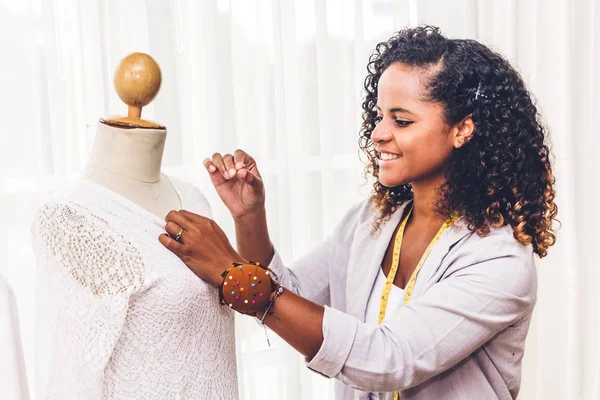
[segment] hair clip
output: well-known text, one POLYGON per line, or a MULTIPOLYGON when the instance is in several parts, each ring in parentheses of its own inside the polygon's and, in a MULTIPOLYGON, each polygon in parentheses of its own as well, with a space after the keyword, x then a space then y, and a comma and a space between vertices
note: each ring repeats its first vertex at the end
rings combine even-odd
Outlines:
POLYGON ((478 100, 479 97, 487 98, 487 96, 483 94, 482 95, 481 88, 481 82, 479 82, 478 85, 477 90, 475 96, 475 100, 478 100))

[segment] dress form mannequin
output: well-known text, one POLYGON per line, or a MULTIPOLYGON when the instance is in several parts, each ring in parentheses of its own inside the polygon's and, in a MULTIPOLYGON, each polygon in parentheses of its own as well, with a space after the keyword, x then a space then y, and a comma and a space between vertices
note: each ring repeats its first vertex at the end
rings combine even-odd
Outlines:
POLYGON ((181 208, 181 200, 170 181, 161 172, 161 165, 167 133, 165 127, 154 122, 141 119, 141 109, 152 101, 160 89, 161 81, 161 72, 156 62, 149 55, 141 53, 133 53, 123 59, 117 69, 114 81, 115 87, 120 99, 129 106, 128 117, 100 119, 90 158, 81 179, 95 182, 122 196, 160 218, 164 218, 170 210, 181 208))
POLYGON ((201 280, 176 256, 158 242, 158 237, 165 232, 165 217, 169 210, 182 208, 206 217, 211 218, 210 205, 201 191, 192 184, 162 175, 160 171, 166 135, 165 127, 140 119, 141 110, 156 94, 160 85, 160 69, 148 55, 134 54, 124 59, 117 71, 115 83, 119 96, 129 107, 129 117, 100 120, 91 156, 83 176, 50 196, 37 212, 32 225, 32 246, 37 257, 36 296, 36 341, 35 390, 37 398, 69 400, 151 400, 174 399, 188 400, 239 399, 237 379, 234 314, 219 303, 217 289, 201 280))

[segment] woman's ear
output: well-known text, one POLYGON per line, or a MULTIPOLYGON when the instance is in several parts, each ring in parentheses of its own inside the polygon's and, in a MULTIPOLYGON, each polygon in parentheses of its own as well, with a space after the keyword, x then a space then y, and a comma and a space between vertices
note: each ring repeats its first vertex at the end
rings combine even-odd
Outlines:
POLYGON ((474 123, 472 119, 472 114, 467 115, 463 120, 456 124, 453 130, 453 144, 455 148, 460 148, 466 144, 472 137, 475 127, 474 123))

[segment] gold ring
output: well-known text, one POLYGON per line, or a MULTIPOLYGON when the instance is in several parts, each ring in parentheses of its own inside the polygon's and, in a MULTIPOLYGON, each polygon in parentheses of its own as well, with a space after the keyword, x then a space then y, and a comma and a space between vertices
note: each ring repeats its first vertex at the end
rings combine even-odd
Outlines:
POLYGON ((180 242, 180 240, 184 231, 184 229, 180 229, 182 230, 176 235, 175 240, 178 242, 180 242))

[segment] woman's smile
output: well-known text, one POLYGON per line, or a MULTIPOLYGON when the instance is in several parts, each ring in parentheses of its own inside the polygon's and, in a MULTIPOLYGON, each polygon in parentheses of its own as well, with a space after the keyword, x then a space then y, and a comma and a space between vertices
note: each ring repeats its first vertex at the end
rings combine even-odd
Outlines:
POLYGON ((378 152, 378 163, 381 169, 390 166, 401 159, 402 155, 400 154, 384 152, 378 152))

